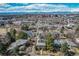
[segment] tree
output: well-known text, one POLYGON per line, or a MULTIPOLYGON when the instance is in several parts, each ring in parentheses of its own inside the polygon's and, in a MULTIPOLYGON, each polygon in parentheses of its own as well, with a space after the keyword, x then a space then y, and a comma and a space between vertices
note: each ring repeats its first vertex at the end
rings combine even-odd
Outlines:
POLYGON ((7 46, 5 46, 1 41, 0 43, 0 55, 6 55, 7 46))
POLYGON ((15 39, 16 39, 16 30, 12 28, 11 27, 10 32, 11 36, 15 39))
POLYGON ((6 35, 6 42, 4 43, 10 44, 10 43, 15 41, 15 37, 14 39, 10 32, 7 32, 6 35))
POLYGON ((62 33, 64 33, 64 29, 66 28, 62 27, 60 31, 62 33))
POLYGON ((65 43, 61 45, 61 51, 65 53, 66 52, 69 50, 69 45, 66 43, 65 43))
POLYGON ((66 51, 64 55, 67 56, 74 56, 76 53, 73 51, 67 51, 67 53, 66 51))
POLYGON ((76 29, 76 33, 77 32, 79 31, 79 24, 76 29))
POLYGON ((26 25, 22 25, 21 29, 24 30, 28 30, 29 28, 30 27, 26 25))
POLYGON ((50 51, 52 50, 53 46, 53 38, 51 34, 49 32, 46 37, 46 49, 50 51))
POLYGON ((20 32, 17 37, 17 39, 27 39, 28 37, 27 33, 23 32, 20 32))

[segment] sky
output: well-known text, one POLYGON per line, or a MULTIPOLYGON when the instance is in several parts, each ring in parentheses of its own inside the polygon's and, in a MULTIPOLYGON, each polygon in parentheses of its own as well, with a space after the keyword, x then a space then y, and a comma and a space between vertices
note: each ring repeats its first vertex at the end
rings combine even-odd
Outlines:
POLYGON ((15 14, 13 13, 17 14, 18 13, 19 14, 24 13, 28 14, 26 13, 31 13, 29 14, 34 13, 56 13, 54 12, 59 13, 63 12, 68 13, 66 12, 71 13, 79 13, 79 3, 0 3, 0 14, 15 14))

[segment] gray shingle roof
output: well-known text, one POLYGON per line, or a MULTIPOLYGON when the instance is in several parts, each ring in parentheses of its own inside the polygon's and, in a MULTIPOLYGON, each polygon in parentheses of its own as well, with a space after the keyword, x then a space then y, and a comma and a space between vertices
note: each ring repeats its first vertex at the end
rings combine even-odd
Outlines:
POLYGON ((10 45, 8 49, 9 50, 17 47, 26 43, 27 43, 27 40, 20 39, 10 45))

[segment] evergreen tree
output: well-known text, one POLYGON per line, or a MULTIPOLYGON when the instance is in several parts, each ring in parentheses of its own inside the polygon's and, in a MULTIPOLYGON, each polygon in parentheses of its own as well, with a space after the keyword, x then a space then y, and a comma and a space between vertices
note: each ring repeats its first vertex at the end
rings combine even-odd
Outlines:
POLYGON ((4 43, 10 44, 10 43, 15 41, 15 37, 14 39, 10 32, 7 32, 6 35, 6 42, 4 43))
POLYGON ((17 37, 17 39, 27 39, 28 37, 27 33, 23 32, 20 32, 17 37))
POLYGON ((0 42, 0 55, 5 55, 6 53, 5 54, 6 50, 6 46, 0 42))
POLYGON ((61 51, 65 53, 66 52, 69 50, 69 47, 67 43, 65 43, 61 45, 61 51))
POLYGON ((62 33, 64 33, 64 27, 62 27, 60 31, 62 33))
POLYGON ((53 49, 53 38, 51 34, 49 32, 46 37, 46 49, 50 51, 53 49))
POLYGON ((11 36, 15 39, 16 39, 16 30, 12 28, 11 27, 10 32, 11 36))

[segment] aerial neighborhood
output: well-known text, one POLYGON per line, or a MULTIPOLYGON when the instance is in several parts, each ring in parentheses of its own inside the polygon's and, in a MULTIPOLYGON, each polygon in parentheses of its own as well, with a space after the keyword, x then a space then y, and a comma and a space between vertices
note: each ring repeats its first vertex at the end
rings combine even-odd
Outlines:
POLYGON ((0 15, 0 55, 5 56, 78 56, 79 54, 79 14, 25 14, 23 15, 0 15))

